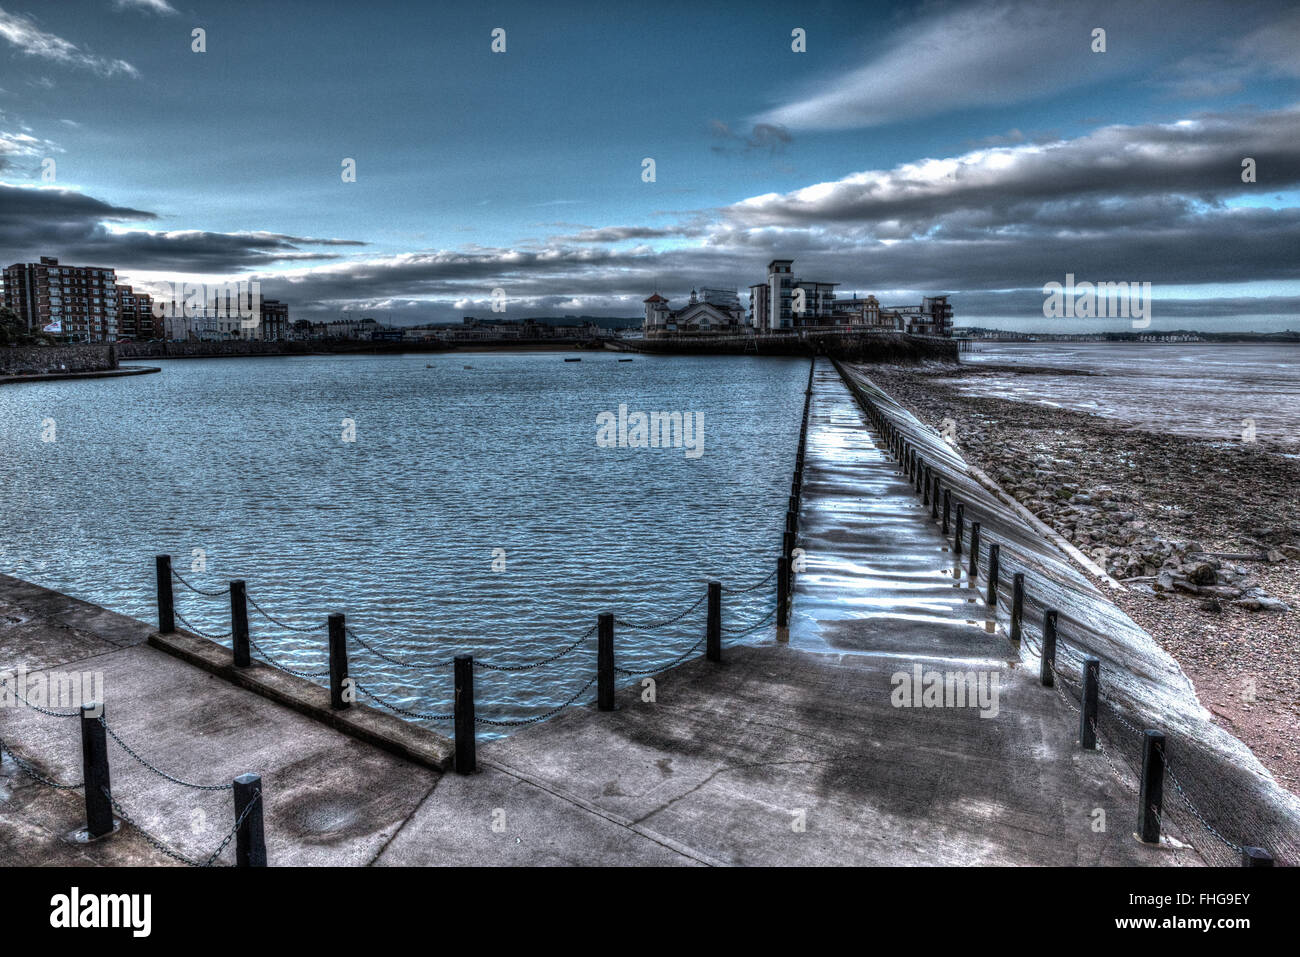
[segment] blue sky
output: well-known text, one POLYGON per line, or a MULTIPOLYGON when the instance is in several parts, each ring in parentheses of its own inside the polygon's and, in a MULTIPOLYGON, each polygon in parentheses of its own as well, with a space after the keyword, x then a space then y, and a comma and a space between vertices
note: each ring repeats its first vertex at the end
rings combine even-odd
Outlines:
POLYGON ((492 288, 505 288, 513 314, 640 314, 640 300, 656 287, 677 301, 697 285, 749 286, 772 257, 795 258, 797 272, 901 301, 925 291, 952 293, 959 322, 1043 329, 1041 285, 1070 273, 1100 281, 1151 281, 1158 297, 1154 327, 1299 329, 1300 167, 1300 15, 1287 4, 1191 3, 1152 3, 666 4, 194 3, 161 0, 0 1, 0 201, 0 259, 7 263, 47 255, 116 267, 127 281, 253 276, 301 316, 324 318, 348 309, 410 323, 484 312, 492 288), (1258 183, 1242 184, 1238 164, 1247 155, 1259 162, 1258 183), (356 159, 357 182, 341 182, 342 158, 356 159), (491 30, 506 29, 506 53, 491 52, 491 30), (193 28, 206 30, 207 53, 191 52, 193 28), (791 51, 793 28, 806 30, 807 53, 791 51), (1091 51, 1093 27, 1107 30, 1105 53, 1091 51), (642 182, 642 158, 656 160, 656 182, 642 182), (41 180, 46 158, 56 162, 55 181, 41 180))

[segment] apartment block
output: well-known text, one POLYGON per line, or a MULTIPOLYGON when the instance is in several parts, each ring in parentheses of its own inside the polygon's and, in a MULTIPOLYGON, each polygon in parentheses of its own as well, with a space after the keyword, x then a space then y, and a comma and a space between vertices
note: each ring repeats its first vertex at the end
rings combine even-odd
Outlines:
POLYGON ((103 267, 63 265, 54 257, 41 257, 38 263, 17 263, 4 268, 5 304, 14 310, 29 330, 47 332, 53 335, 91 342, 115 341, 118 335, 118 317, 115 269, 103 267))

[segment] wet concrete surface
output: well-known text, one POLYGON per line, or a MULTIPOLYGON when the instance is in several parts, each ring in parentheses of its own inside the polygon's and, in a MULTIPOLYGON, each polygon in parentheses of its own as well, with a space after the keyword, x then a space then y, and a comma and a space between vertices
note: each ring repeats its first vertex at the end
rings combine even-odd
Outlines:
MULTIPOLYGON (((237 775, 250 771, 263 775, 268 858, 273 865, 368 864, 433 787, 439 773, 362 742, 147 645, 151 626, 17 580, 0 578, 0 672, 23 667, 38 678, 51 671, 101 674, 108 725, 149 763, 191 784, 227 784, 237 775)), ((24 774, 8 756, 0 767, 0 863, 30 865, 93 863, 112 865, 174 863, 130 827, 91 845, 71 845, 65 837, 86 823, 82 790, 56 791, 24 774)), ((234 825, 231 792, 198 790, 175 784, 145 768, 110 739, 108 743, 113 795, 132 818, 168 846, 191 858, 206 860, 234 825)), ((82 778, 79 719, 48 716, 20 705, 0 708, 0 739, 42 774, 62 783, 78 783, 82 778)), ((220 863, 233 861, 233 847, 226 848, 220 863)))
POLYGON ((995 618, 968 581, 895 466, 875 443, 833 367, 821 362, 816 373, 799 534, 808 562, 796 585, 789 643, 728 648, 720 665, 697 659, 656 678, 652 703, 641 686, 624 689, 612 714, 583 707, 480 748, 481 774, 442 784, 380 856, 380 863, 426 863, 431 845, 450 841, 459 861, 488 864, 549 860, 557 816, 537 817, 538 805, 603 822, 571 831, 566 859, 618 864, 664 863, 666 850, 699 864, 770 865, 928 864, 1193 865, 1201 861, 1189 848, 1143 846, 1133 836, 1137 801, 1100 753, 1079 750, 1076 718, 1062 698, 1026 671, 995 618), (969 707, 894 707, 894 674, 921 668, 997 674, 1000 692, 996 717, 969 707))
MULTIPOLYGON (((620 692, 614 713, 583 706, 479 747, 479 771, 471 775, 440 774, 379 750, 150 647, 104 644, 92 660, 109 681, 109 722, 158 764, 191 781, 216 782, 255 769, 267 780, 267 831, 271 864, 908 865, 1194 865, 1202 862, 1190 847, 1141 845, 1134 837, 1137 797, 1103 754, 1078 749, 1076 715, 1023 664, 893 464, 874 441, 833 367, 817 364, 799 539, 808 564, 797 580, 788 645, 760 635, 756 643, 726 648, 721 664, 699 658, 620 692), (996 707, 896 705, 897 677, 919 668, 997 678, 996 707)), ((156 813, 158 833, 190 853, 212 848, 229 818, 227 793, 184 793, 113 750, 114 789, 126 804, 156 813), (188 835, 199 809, 207 813, 208 831, 188 835)), ((58 832, 75 824, 80 798, 31 783, 42 797, 0 800, 0 851, 20 863, 67 862, 58 832)), ((57 776, 77 771, 75 724, 21 709, 0 712, 0 734, 43 759, 57 776)), ((40 646, 43 660, 85 657, 85 633, 60 634, 53 622, 23 637, 21 647, 40 646)), ((115 838, 87 856, 115 864, 135 846, 115 838)), ((0 794, 36 793, 6 766, 0 794)))

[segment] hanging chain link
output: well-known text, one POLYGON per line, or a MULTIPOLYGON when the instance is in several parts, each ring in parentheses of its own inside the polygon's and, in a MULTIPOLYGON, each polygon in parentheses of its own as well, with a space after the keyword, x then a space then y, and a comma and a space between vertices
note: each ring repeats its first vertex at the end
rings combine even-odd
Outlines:
POLYGON ((419 720, 442 721, 453 720, 454 713, 426 713, 410 711, 394 705, 370 691, 359 682, 355 682, 356 688, 380 706, 397 714, 419 720))
POLYGON ((318 625, 308 627, 296 626, 280 620, 267 613, 255 600, 251 595, 246 593, 246 599, 263 617, 275 624, 288 630, 303 633, 310 633, 322 630, 328 627, 328 622, 322 623, 318 625))
POLYGON ((417 664, 391 657, 373 646, 360 637, 351 627, 345 629, 347 635, 354 640, 362 647, 391 665, 408 670, 419 671, 430 671, 445 667, 453 663, 453 659, 447 659, 431 663, 417 664))
POLYGON ((559 652, 546 658, 540 659, 534 662, 518 665, 499 665, 488 662, 483 662, 476 659, 474 663, 475 667, 498 672, 516 673, 530 671, 559 660, 576 650, 583 642, 587 641, 596 630, 597 626, 593 625, 587 631, 571 644, 559 652))
POLYGON ((700 638, 697 642, 679 656, 671 661, 654 667, 648 670, 636 671, 615 667, 616 672, 625 676, 634 677, 656 674, 674 667, 687 659, 705 642, 706 638, 700 638))
POLYGON ((255 651, 274 667, 291 675, 309 680, 314 678, 327 677, 330 673, 328 669, 320 672, 303 672, 288 668, 263 650, 250 636, 249 641, 251 648, 255 651))
POLYGON ((83 786, 81 781, 74 784, 61 784, 35 770, 33 766, 15 753, 12 749, 0 742, 0 754, 7 753, 14 761, 19 770, 29 777, 52 788, 59 790, 74 790, 83 786))
POLYGON ((105 718, 102 714, 98 720, 110 737, 129 755, 146 768, 173 783, 196 790, 217 791, 227 791, 233 789, 233 784, 219 785, 200 785, 184 781, 158 768, 145 759, 127 744, 107 723, 105 718))
POLYGON ((741 637, 763 626, 770 619, 776 615, 778 609, 775 605, 763 617, 753 624, 742 630, 732 630, 725 627, 722 628, 722 633, 731 637, 741 637))
POLYGON ((680 621, 697 608, 707 599, 707 591, 682 612, 674 617, 660 622, 642 623, 633 623, 618 618, 614 619, 615 623, 623 627, 629 628, 635 631, 650 631, 676 623, 680 621))
POLYGON ((229 593, 230 589, 229 585, 218 591, 209 591, 201 589, 195 586, 182 577, 173 567, 172 570, 172 576, 188 589, 193 592, 206 597, 221 597, 229 593))
POLYGON ((260 789, 254 792, 252 799, 236 821, 234 826, 217 848, 206 860, 201 862, 178 852, 150 833, 133 819, 107 789, 102 789, 103 793, 123 821, 132 827, 153 847, 169 857, 189 866, 203 868, 212 866, 237 833, 244 820, 262 798, 260 789))
POLYGON ((174 609, 174 613, 177 619, 190 631, 204 638, 211 640, 220 640, 231 637, 233 630, 220 634, 211 634, 201 630, 188 621, 178 609, 174 609))
POLYGON ((540 715, 524 719, 494 719, 475 717, 475 723, 484 725, 500 727, 516 727, 529 725, 549 719, 572 705, 580 698, 584 696, 595 681, 597 676, 593 675, 576 693, 565 702, 540 715))
POLYGON ((725 585, 721 585, 721 592, 729 594, 744 594, 758 589, 767 584, 775 577, 779 570, 778 566, 761 580, 753 585, 742 588, 731 588, 725 585))

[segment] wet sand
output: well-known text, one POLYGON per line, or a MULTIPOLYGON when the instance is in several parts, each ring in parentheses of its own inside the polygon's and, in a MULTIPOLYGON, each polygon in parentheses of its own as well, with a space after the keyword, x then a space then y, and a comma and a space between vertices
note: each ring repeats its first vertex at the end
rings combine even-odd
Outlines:
POLYGON ((938 431, 947 417, 958 450, 1044 521, 1127 584, 1115 602, 1174 656, 1195 684, 1199 699, 1231 733, 1243 739, 1283 785, 1300 794, 1300 499, 1300 462, 1247 443, 1227 444, 1152 432, 1089 414, 1008 400, 960 395, 947 380, 981 375, 1057 374, 1059 370, 964 365, 960 367, 869 367, 870 378, 938 431))

